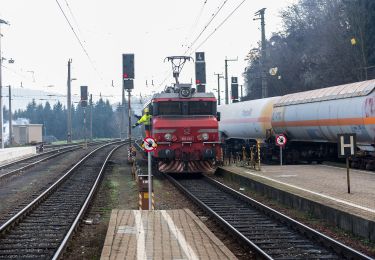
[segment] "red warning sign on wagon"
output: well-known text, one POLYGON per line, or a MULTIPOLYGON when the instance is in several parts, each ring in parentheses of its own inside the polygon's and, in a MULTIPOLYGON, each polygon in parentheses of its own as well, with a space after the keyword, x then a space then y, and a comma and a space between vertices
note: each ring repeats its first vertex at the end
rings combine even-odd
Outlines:
POLYGON ((276 136, 276 144, 277 146, 281 146, 282 147, 286 145, 287 141, 287 139, 285 135, 284 134, 280 134, 276 136))

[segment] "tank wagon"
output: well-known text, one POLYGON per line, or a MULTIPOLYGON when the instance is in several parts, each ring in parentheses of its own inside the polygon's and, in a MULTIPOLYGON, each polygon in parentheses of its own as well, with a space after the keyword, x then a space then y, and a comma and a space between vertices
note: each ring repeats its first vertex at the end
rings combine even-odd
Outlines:
MULTIPOLYGON (((260 140, 264 143, 263 148, 268 151, 275 150, 274 143, 274 135, 284 133, 288 139, 288 143, 286 147, 286 159, 290 162, 295 162, 301 160, 320 162, 329 158, 337 158, 337 134, 344 133, 357 133, 358 157, 353 160, 353 166, 360 168, 375 169, 374 151, 375 129, 375 80, 366 81, 296 93, 278 97, 241 102, 219 107, 222 117, 219 130, 224 134, 224 138, 230 142, 248 140, 260 140)), ((273 158, 277 155, 276 151, 267 154, 272 154, 273 158)))

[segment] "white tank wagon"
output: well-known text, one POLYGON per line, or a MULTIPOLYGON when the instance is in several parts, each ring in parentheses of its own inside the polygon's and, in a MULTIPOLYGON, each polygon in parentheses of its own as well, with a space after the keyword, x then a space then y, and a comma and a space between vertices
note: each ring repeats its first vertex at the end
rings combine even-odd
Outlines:
POLYGON ((281 97, 271 97, 273 98, 268 98, 234 103, 227 105, 218 106, 218 110, 221 115, 221 119, 219 123, 219 131, 228 139, 251 139, 255 140, 259 139, 264 140, 267 135, 267 130, 271 130, 271 121, 273 105, 281 97))
POLYGON ((275 133, 282 133, 287 134, 289 140, 311 142, 337 142, 337 134, 344 133, 356 133, 357 137, 357 143, 361 145, 369 145, 374 144, 375 136, 375 80, 365 81, 303 92, 283 96, 275 102, 272 117, 272 127, 275 133))

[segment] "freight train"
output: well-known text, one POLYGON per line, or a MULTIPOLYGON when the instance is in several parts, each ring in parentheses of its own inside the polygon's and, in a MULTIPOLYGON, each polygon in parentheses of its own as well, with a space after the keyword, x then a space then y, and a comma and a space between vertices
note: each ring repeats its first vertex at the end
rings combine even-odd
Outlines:
POLYGON ((219 106, 218 110, 221 114, 219 129, 226 143, 226 149, 237 150, 244 145, 250 145, 259 140, 262 144, 262 154, 263 160, 270 161, 277 159, 278 155, 274 139, 276 134, 286 134, 288 142, 285 148, 285 162, 292 163, 303 161, 311 162, 315 161, 319 163, 324 160, 337 159, 337 134, 346 133, 355 133, 357 138, 357 155, 352 161, 352 167, 367 169, 375 169, 374 145, 375 137, 375 80, 366 81, 319 89, 281 96, 248 101, 219 106))
MULTIPOLYGON (((219 117, 217 113, 217 101, 214 94, 196 90, 191 84, 183 84, 178 82, 178 76, 182 67, 173 67, 173 74, 176 80, 174 85, 166 87, 164 91, 154 94, 147 106, 152 114, 151 130, 151 134, 157 143, 157 147, 153 154, 153 158, 154 164, 160 172, 169 173, 197 173, 202 172, 211 173, 215 171, 217 164, 221 159, 221 149, 218 131, 218 123, 219 117)), ((172 67, 177 59, 179 64, 191 59, 186 56, 172 56, 167 58, 172 61, 172 67)))

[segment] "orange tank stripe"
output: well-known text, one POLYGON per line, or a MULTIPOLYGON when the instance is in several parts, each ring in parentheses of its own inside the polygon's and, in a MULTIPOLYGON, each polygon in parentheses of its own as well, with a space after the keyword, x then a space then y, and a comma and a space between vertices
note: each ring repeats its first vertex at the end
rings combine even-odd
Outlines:
POLYGON ((375 124, 375 117, 371 117, 367 118, 352 118, 330 119, 311 120, 291 121, 286 121, 272 122, 272 126, 275 127, 297 127, 318 126, 332 126, 353 125, 368 125, 375 124))
POLYGON ((269 117, 261 117, 257 118, 247 118, 229 119, 221 120, 222 123, 244 123, 261 122, 271 122, 271 118, 269 117))

